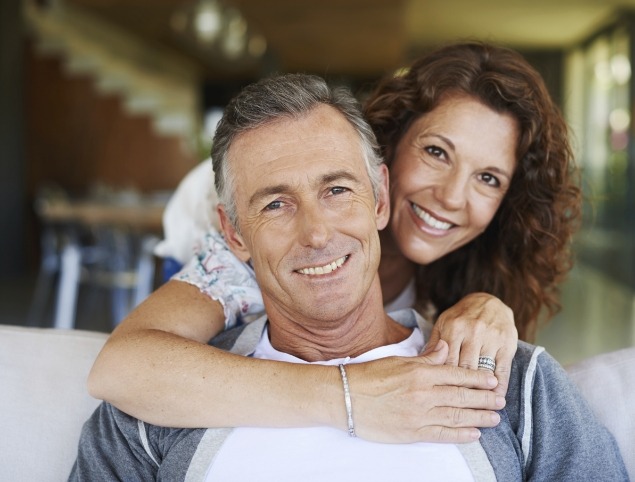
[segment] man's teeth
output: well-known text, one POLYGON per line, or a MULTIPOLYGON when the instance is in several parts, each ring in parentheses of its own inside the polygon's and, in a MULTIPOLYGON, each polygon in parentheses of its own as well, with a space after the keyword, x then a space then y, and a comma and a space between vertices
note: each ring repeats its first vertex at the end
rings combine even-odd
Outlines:
POLYGON ((347 256, 344 256, 326 265, 318 267, 313 267, 305 268, 298 270, 298 273, 308 275, 321 275, 330 273, 335 270, 342 266, 346 260, 347 256))
POLYGON ((424 221, 428 225, 436 229, 443 230, 447 230, 451 228, 453 224, 449 223, 443 222, 433 217, 425 211, 420 208, 415 204, 412 204, 414 210, 418 217, 424 221))

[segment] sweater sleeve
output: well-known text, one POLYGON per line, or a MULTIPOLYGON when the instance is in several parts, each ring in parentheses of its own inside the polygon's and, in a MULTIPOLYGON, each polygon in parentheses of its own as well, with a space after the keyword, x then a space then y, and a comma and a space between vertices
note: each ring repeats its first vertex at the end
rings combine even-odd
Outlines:
POLYGON ((547 352, 535 351, 534 355, 537 359, 534 373, 528 373, 524 385, 524 403, 526 420, 531 420, 530 427, 525 426, 525 434, 521 442, 526 457, 525 470, 526 480, 542 481, 547 480, 569 481, 594 480, 628 481, 628 476, 616 442, 612 435, 596 418, 590 408, 564 370, 547 352))
POLYGON ((102 403, 84 425, 80 437, 78 455, 68 481, 104 481, 121 480, 152 481, 156 480, 159 467, 159 462, 156 455, 149 454, 144 447, 139 430, 138 421, 106 403, 102 403))
POLYGON ((203 429, 183 429, 163 427, 147 424, 124 413, 107 403, 102 403, 84 425, 80 438, 78 455, 68 481, 82 481, 93 482, 118 480, 139 482, 148 481, 165 481, 184 480, 201 438, 207 430, 203 429))

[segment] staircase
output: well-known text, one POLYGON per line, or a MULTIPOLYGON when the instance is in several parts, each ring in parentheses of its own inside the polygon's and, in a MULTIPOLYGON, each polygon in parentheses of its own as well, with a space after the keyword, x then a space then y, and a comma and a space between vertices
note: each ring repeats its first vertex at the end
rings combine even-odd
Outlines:
POLYGON ((189 152, 195 152, 200 125, 199 100, 199 85, 201 74, 195 65, 174 53, 147 44, 127 32, 60 1, 54 2, 49 7, 40 8, 30 0, 25 0, 23 4, 25 22, 28 32, 35 41, 36 50, 39 55, 63 58, 64 71, 70 76, 90 76, 94 79, 96 90, 106 95, 116 94, 121 97, 126 112, 132 115, 149 115, 157 135, 179 135, 189 152))

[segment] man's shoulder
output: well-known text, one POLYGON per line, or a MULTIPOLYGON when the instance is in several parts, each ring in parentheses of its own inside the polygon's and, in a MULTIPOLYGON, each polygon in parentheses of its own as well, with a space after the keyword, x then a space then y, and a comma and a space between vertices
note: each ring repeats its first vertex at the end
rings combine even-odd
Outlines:
POLYGON ((247 356, 252 354, 256 347, 267 322, 267 316, 264 315, 249 323, 244 323, 230 329, 224 331, 212 339, 209 344, 220 349, 247 356))
POLYGON ((432 327, 432 323, 422 317, 418 312, 411 308, 398 309, 400 310, 392 311, 387 313, 393 320, 399 323, 403 326, 410 328, 419 327, 427 339, 432 327))
POLYGON ((519 369, 523 371, 530 370, 537 370, 549 372, 559 371, 564 373, 564 369, 557 360, 556 360, 548 353, 544 347, 538 345, 534 345, 523 341, 518 341, 517 350, 514 359, 514 364, 519 369))
POLYGON ((544 348, 540 346, 535 345, 519 340, 517 345, 517 349, 516 353, 514 357, 514 363, 518 364, 521 366, 526 366, 532 363, 532 360, 537 361, 537 357, 544 352, 544 348))
POLYGON ((519 340, 517 350, 512 364, 507 395, 508 409, 517 404, 517 409, 522 410, 525 403, 533 404, 532 400, 537 393, 547 393, 552 394, 557 393, 561 397, 567 397, 573 390, 563 367, 543 347, 534 345, 519 340), (528 400, 523 398, 529 396, 528 400))

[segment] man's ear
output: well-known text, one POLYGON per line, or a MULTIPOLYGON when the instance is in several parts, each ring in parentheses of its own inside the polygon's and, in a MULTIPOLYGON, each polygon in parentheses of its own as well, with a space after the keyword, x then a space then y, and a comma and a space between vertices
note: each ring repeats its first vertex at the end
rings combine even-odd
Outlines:
POLYGON ((241 261, 246 262, 252 257, 243 239, 231 222, 226 212, 223 204, 218 204, 217 211, 222 232, 229 247, 233 254, 238 257, 241 261))
POLYGON ((380 185, 375 209, 376 217, 377 229, 380 230, 384 229, 388 223, 390 216, 390 207, 389 184, 389 175, 387 166, 383 163, 380 167, 380 185))

